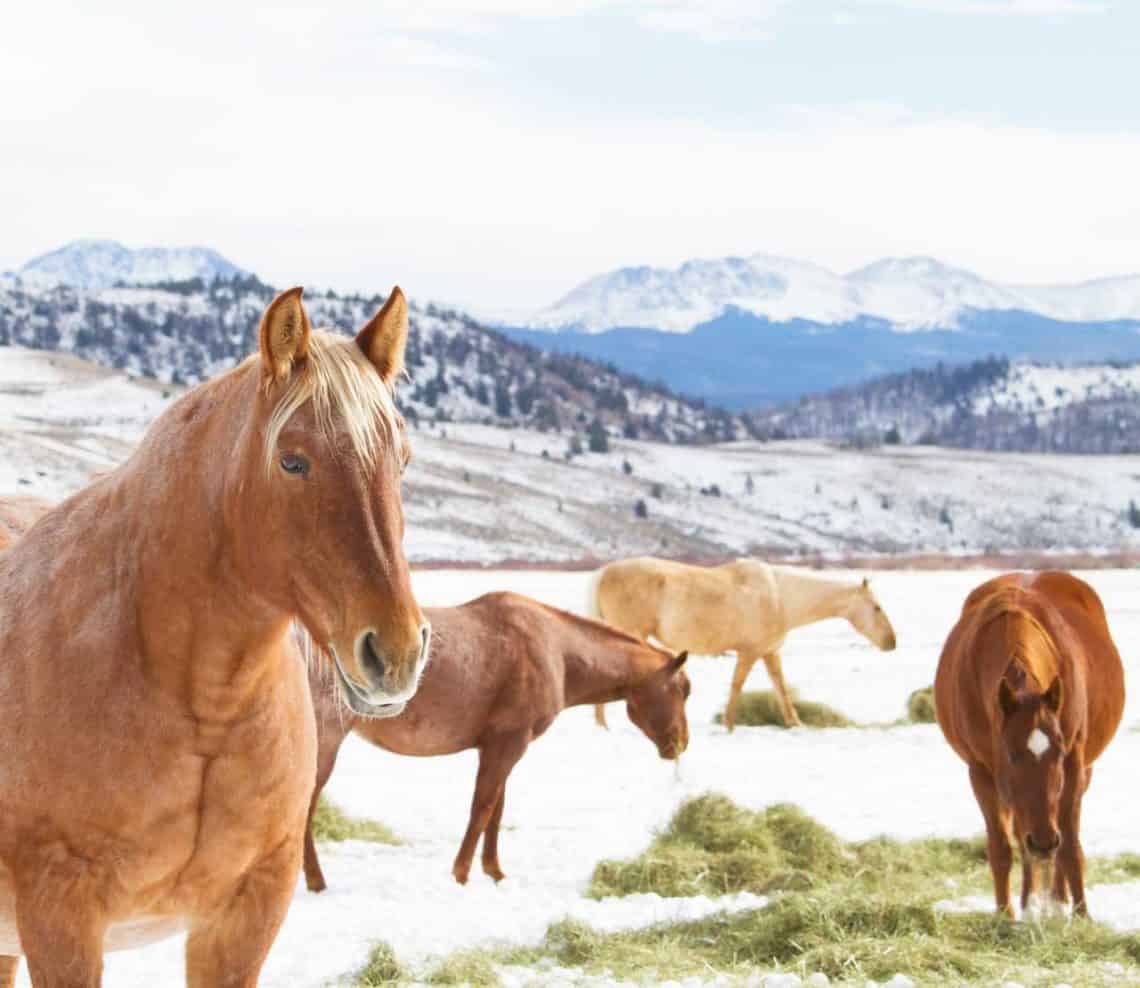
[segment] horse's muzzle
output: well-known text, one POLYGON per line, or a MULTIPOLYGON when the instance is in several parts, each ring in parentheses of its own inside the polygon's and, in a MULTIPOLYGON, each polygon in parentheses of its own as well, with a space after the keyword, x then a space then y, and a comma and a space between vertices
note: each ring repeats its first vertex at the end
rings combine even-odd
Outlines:
POLYGON ((1035 856, 1041 858, 1050 858, 1055 855, 1061 844, 1061 835, 1055 828, 1042 838, 1032 832, 1026 834, 1025 839, 1026 849, 1035 856))

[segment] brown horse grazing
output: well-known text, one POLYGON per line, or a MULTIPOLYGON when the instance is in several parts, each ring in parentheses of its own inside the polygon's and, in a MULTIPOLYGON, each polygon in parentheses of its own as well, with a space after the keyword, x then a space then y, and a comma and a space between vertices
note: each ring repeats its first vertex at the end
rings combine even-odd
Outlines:
POLYGON ((310 891, 326 888, 311 830, 312 816, 346 735, 352 730, 377 746, 401 754, 423 756, 447 755, 474 748, 479 750, 479 766, 467 829, 453 867, 455 880, 466 885, 478 840, 483 835, 482 870, 497 882, 504 877, 498 858, 498 834, 504 806, 506 779, 531 742, 545 732, 561 711, 572 706, 624 698, 630 719, 657 746, 661 758, 676 759, 688 745, 688 729, 684 706, 691 687, 683 670, 686 653, 675 656, 614 629, 510 592, 485 595, 458 607, 427 609, 433 628, 433 656, 418 692, 398 718, 368 720, 343 716, 316 663, 311 663, 310 682, 317 719, 319 744, 317 774, 305 844, 305 876, 310 891))
POLYGON ((934 687, 937 720, 950 745, 968 765, 971 784, 984 817, 998 912, 1014 915, 1010 901, 1011 836, 1018 838, 1023 866, 1022 911, 1026 909, 1048 864, 1056 857, 1051 894, 1061 904, 1071 897, 1075 913, 1086 915, 1083 855, 1079 838, 1081 803, 1091 778, 1093 764, 1111 741, 1121 720, 1125 700, 1123 668, 1099 598, 1090 586, 1066 572, 1045 572, 1037 575, 1007 574, 984 583, 970 594, 943 650, 934 687))
POLYGON ((0 497, 0 550, 5 549, 26 532, 36 520, 51 508, 51 503, 40 498, 25 496, 0 497))
POLYGON ((341 697, 362 714, 411 696, 426 658, 428 628, 411 590, 403 548, 399 480, 408 449, 390 389, 401 367, 407 329, 406 304, 398 289, 354 340, 311 331, 297 288, 274 299, 260 321, 260 356, 191 391, 159 417, 128 461, 48 513, 0 556, 0 954, 0 985, 12 985, 21 953, 36 987, 93 988, 101 983, 104 950, 130 948, 186 929, 186 981, 192 988, 253 986, 292 897, 315 767, 316 739, 306 674, 289 633, 299 617, 330 650, 341 697))

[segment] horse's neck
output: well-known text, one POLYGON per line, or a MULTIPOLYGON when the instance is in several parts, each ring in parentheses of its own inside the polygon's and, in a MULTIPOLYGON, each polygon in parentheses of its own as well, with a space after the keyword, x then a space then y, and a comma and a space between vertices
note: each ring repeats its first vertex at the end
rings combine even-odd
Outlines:
POLYGON ((565 675, 564 690, 566 707, 584 704, 610 702, 624 698, 633 684, 649 671, 637 645, 622 638, 610 637, 606 632, 594 633, 590 630, 574 629, 563 658, 565 675))
MULTIPOLYGON (((240 417, 212 390, 191 395, 201 406, 162 422, 150 435, 120 479, 119 502, 131 510, 123 528, 131 543, 118 549, 134 555, 133 584, 127 591, 134 599, 143 663, 149 679, 183 699, 197 712, 222 720, 253 694, 266 666, 280 660, 289 617, 256 595, 239 576, 231 554, 225 515, 226 476, 238 455, 242 439, 240 417)), ((223 380, 207 388, 242 388, 241 380, 223 380)))
POLYGON ((844 616, 857 587, 824 578, 780 568, 774 568, 788 630, 800 627, 830 618, 844 616))

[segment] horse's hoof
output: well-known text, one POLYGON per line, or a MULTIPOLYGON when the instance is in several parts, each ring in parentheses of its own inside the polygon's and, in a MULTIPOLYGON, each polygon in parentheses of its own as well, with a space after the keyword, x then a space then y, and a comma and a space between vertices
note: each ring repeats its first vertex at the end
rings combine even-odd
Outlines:
POLYGON ((464 886, 468 883, 469 875, 469 868, 463 868, 459 866, 455 866, 453 869, 453 877, 457 883, 464 886))
POLYGON ((501 882, 506 876, 498 864, 490 864, 485 862, 483 865, 483 870, 485 874, 497 883, 501 882))
POLYGON ((327 889, 327 885, 323 878, 319 878, 315 879, 307 879, 306 884, 309 891, 315 893, 319 893, 324 891, 327 889))

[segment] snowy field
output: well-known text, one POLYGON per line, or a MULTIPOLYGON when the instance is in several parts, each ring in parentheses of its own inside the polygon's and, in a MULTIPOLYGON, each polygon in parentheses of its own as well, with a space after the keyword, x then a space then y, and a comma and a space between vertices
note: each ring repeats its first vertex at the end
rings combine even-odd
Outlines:
MULTIPOLYGON (((662 900, 652 896, 594 902, 583 896, 593 866, 602 858, 638 854, 683 799, 713 789, 753 808, 791 800, 846 838, 975 835, 983 826, 962 767, 934 726, 824 730, 741 727, 731 736, 711 722, 726 698, 732 662, 723 658, 695 658, 688 664, 694 685, 689 711, 692 739, 678 779, 617 707, 611 709, 611 733, 595 729, 590 708, 569 710, 532 747, 510 778, 500 851, 508 878, 497 887, 476 868, 466 889, 455 885, 449 872, 466 820, 476 766, 474 753, 424 760, 392 756, 350 737, 326 793, 347 811, 387 822, 409 843, 401 848, 355 843, 324 845, 322 857, 330 889, 314 896, 299 882, 293 906, 262 975, 265 988, 305 988, 349 983, 375 940, 385 940, 411 966, 471 945, 537 943, 549 924, 570 915, 607 930, 699 915, 715 908, 759 908, 760 898, 662 900)), ((878 653, 839 621, 796 632, 784 652, 786 676, 804 698, 829 703, 861 722, 890 722, 901 716, 910 691, 931 684, 940 646, 967 591, 986 576, 979 572, 921 573, 883 572, 872 581, 899 634, 895 653, 878 653)), ((1140 695, 1132 696, 1118 737, 1100 762, 1085 805, 1083 839, 1089 855, 1140 850, 1140 804, 1135 783, 1140 751, 1140 695)), ((416 590, 423 604, 456 604, 487 590, 510 588, 571 609, 581 607, 587 576, 573 573, 440 570, 416 573, 416 590)), ((181 942, 173 939, 143 950, 108 956, 106 984, 121 988, 182 984, 181 942)), ((1086 576, 1103 595, 1130 676, 1136 677, 1140 614, 1135 573, 1101 570, 1086 576)), ((1140 928, 1140 887, 1112 886, 1091 891, 1092 915, 1123 929, 1140 928)), ((769 687, 761 667, 748 687, 769 687)))
MULTIPOLYGON (((449 563, 570 562, 652 553, 688 558, 716 558, 744 554, 842 559, 910 554, 1133 553, 1140 551, 1140 532, 1129 520, 1129 502, 1140 502, 1140 458, 1133 456, 1044 456, 891 446, 865 451, 841 449, 818 442, 736 442, 697 447, 612 439, 610 452, 564 457, 573 434, 456 423, 426 424, 410 433, 415 457, 406 475, 407 551, 411 560, 449 563)), ((125 458, 151 421, 178 393, 65 355, 0 347, 0 495, 14 493, 62 499, 125 458)))

